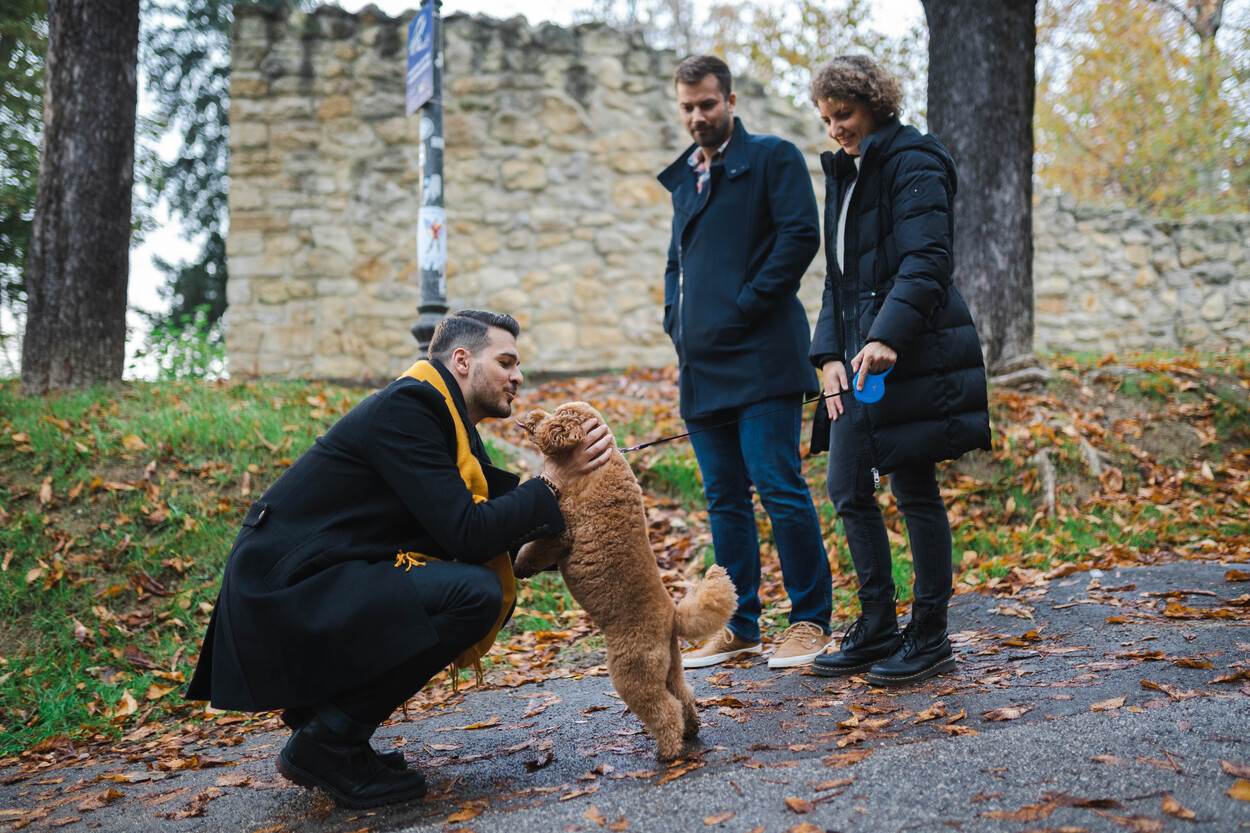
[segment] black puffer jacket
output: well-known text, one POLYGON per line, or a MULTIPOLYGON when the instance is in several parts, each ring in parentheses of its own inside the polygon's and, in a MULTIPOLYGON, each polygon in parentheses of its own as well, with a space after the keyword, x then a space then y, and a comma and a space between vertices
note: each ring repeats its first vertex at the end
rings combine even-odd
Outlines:
MULTIPOLYGON (((937 139, 892 119, 861 143, 862 162, 847 214, 843 273, 836 262, 836 236, 842 195, 856 177, 854 159, 844 152, 821 154, 826 177, 825 218, 826 279, 823 300, 809 356, 818 368, 828 358, 842 358, 850 376, 850 359, 869 341, 882 341, 898 353, 898 362, 886 381, 884 398, 866 407, 876 468, 884 474, 910 462, 954 459, 971 450, 991 448, 984 360, 969 309, 951 280, 953 260, 953 203, 957 182, 953 160, 937 139)), ((823 407, 818 407, 811 451, 822 451, 828 448, 828 420, 823 407)))

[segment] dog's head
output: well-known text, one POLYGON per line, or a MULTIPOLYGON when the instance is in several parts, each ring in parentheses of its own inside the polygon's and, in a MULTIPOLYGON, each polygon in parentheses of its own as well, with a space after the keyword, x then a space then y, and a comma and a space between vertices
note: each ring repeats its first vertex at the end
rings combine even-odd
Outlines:
POLYGON ((585 440, 585 433, 582 427, 583 422, 590 418, 602 419, 597 411, 591 406, 583 402, 572 402, 561 405, 551 414, 538 410, 530 413, 518 420, 518 424, 527 432, 538 447, 546 456, 557 456, 577 447, 585 440))

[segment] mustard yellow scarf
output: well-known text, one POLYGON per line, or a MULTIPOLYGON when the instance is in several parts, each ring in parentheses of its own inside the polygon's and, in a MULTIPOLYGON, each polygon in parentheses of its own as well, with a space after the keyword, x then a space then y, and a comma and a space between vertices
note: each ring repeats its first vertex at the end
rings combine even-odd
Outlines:
MULTIPOLYGON (((486 501, 489 497, 488 484, 480 462, 471 451, 468 431, 444 380, 437 368, 428 361, 421 360, 401 375, 430 383, 442 394, 454 425, 456 436, 456 462, 464 484, 471 492, 476 503, 486 501)), ((498 619, 490 631, 483 639, 460 654, 453 663, 458 668, 477 667, 480 675, 479 660, 489 651, 513 607, 516 597, 515 579, 510 556, 505 552, 494 557, 484 565, 498 576, 503 594, 503 602, 498 619)), ((416 553, 400 553, 396 559, 396 566, 410 569, 414 566, 421 566, 428 556, 416 553)))

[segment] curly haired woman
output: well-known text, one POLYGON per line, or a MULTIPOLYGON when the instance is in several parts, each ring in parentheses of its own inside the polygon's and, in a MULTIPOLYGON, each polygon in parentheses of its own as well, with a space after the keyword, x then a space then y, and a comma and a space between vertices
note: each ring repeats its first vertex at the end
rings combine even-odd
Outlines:
POLYGON ((815 73, 810 95, 838 151, 821 154, 826 177, 825 220, 826 282, 810 357, 821 373, 826 407, 818 410, 812 451, 830 449, 827 492, 842 520, 858 580, 862 614, 848 629, 837 652, 817 657, 813 670, 829 677, 865 672, 869 682, 881 685, 907 684, 955 669, 955 662, 947 635, 947 606, 952 590, 951 531, 934 464, 990 445, 985 369, 978 336, 967 307, 952 280, 956 171, 950 155, 937 139, 899 122, 901 94, 897 80, 868 57, 837 57, 815 73), (898 627, 890 547, 876 495, 881 475, 887 474, 909 533, 915 577, 911 619, 901 634, 898 627), (852 395, 851 384, 862 391, 865 375, 891 372, 883 398, 869 405, 852 395))

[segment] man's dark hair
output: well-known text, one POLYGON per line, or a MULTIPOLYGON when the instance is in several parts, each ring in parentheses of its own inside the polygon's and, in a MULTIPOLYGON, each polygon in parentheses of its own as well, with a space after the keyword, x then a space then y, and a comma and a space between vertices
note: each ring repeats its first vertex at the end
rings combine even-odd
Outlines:
POLYGON ((693 85, 700 83, 707 75, 714 75, 717 79, 722 92, 726 99, 730 95, 732 87, 732 76, 728 65, 720 58, 711 55, 690 56, 679 63, 674 73, 674 83, 693 85))
POLYGON ((443 319, 436 327, 428 349, 429 359, 446 363, 457 348, 463 348, 475 355, 489 343, 489 328, 499 328, 511 333, 514 338, 520 334, 520 324, 510 315, 481 310, 468 309, 460 311, 443 319))

